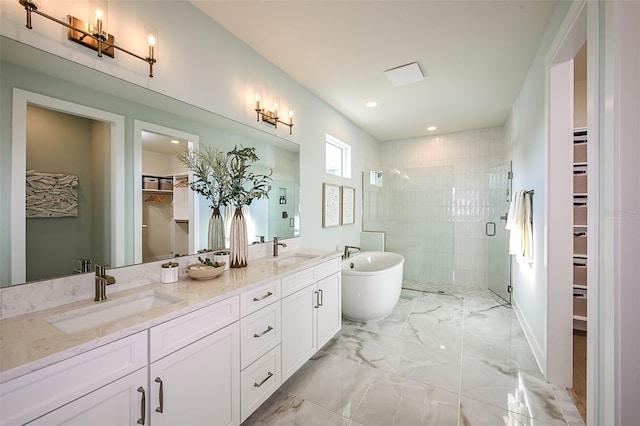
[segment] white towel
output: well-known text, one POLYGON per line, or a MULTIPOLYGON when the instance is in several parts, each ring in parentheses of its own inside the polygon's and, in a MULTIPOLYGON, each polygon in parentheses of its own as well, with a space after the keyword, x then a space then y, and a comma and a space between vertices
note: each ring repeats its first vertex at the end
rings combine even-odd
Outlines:
POLYGON ((522 229, 521 222, 523 216, 522 207, 523 191, 518 191, 513 193, 508 214, 508 216, 505 228, 510 231, 509 240, 509 255, 521 255, 521 233, 522 229))
POLYGON ((533 263, 533 231, 532 227, 533 223, 532 218, 533 218, 532 205, 532 193, 525 190, 523 198, 523 205, 522 232, 522 260, 528 263, 533 263))
POLYGON ((509 242, 509 255, 516 255, 516 262, 522 262, 533 263, 533 241, 532 218, 532 194, 527 191, 516 191, 513 195, 505 228, 510 231, 509 242))

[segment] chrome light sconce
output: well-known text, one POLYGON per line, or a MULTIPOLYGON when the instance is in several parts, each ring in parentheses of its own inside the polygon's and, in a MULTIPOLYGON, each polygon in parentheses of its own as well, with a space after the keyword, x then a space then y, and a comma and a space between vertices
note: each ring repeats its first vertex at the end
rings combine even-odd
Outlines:
POLYGON ((292 134, 293 120, 293 111, 289 111, 289 122, 281 121, 278 115, 278 105, 279 104, 275 103, 272 111, 261 108, 260 101, 260 95, 256 93, 256 106, 255 110, 257 114, 257 119, 258 123, 261 120, 274 126, 276 129, 279 123, 289 127, 290 131, 290 135, 292 134))
POLYGON ((149 55, 145 57, 136 54, 115 44, 115 40, 114 36, 103 31, 102 11, 96 10, 96 24, 92 25, 72 16, 68 15, 69 22, 65 22, 38 10, 38 4, 33 0, 17 0, 24 8, 26 12, 26 27, 32 30, 32 13, 37 14, 68 28, 67 35, 68 39, 79 44, 97 51, 98 58, 104 55, 114 58, 116 50, 126 53, 149 64, 149 77, 153 77, 153 66, 157 61, 154 56, 154 50, 156 41, 154 35, 149 35, 148 41, 149 45, 149 55))

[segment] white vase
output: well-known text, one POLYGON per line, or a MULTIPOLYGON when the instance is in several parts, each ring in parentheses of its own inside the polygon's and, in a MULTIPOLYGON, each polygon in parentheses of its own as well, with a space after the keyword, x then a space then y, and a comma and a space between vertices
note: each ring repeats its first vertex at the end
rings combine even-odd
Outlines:
POLYGON ((248 247, 248 241, 246 221, 241 208, 236 208, 231 224, 230 233, 230 266, 233 268, 247 267, 248 247))
POLYGON ((209 221, 208 234, 208 249, 213 251, 217 250, 226 249, 224 222, 223 218, 218 207, 215 207, 213 211, 209 221))

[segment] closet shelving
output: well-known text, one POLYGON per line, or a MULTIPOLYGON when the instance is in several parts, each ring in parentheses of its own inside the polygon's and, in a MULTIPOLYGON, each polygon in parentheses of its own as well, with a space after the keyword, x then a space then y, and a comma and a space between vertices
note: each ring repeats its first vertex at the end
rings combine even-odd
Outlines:
POLYGON ((588 169, 587 148, 587 128, 575 128, 574 132, 573 145, 574 150, 573 163, 573 202, 574 206, 573 239, 573 277, 572 281, 574 301, 573 306, 574 329, 586 330, 587 312, 586 306, 588 289, 587 274, 587 261, 588 257, 587 248, 588 229, 587 224, 587 173, 588 169))
POLYGON ((142 178, 143 180, 142 190, 143 194, 173 194, 174 179, 174 175, 159 175, 143 174, 142 178))

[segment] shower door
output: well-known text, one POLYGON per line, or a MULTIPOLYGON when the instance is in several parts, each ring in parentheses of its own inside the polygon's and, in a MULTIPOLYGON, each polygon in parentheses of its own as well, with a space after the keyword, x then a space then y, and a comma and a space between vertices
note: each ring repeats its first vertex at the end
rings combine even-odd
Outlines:
POLYGON ((511 261, 508 249, 509 245, 509 239, 508 232, 505 228, 507 216, 511 199, 511 183, 512 179, 511 162, 509 161, 490 168, 489 175, 489 206, 488 221, 485 228, 485 232, 488 238, 488 288, 510 304, 511 300, 511 273, 510 269, 511 261))

